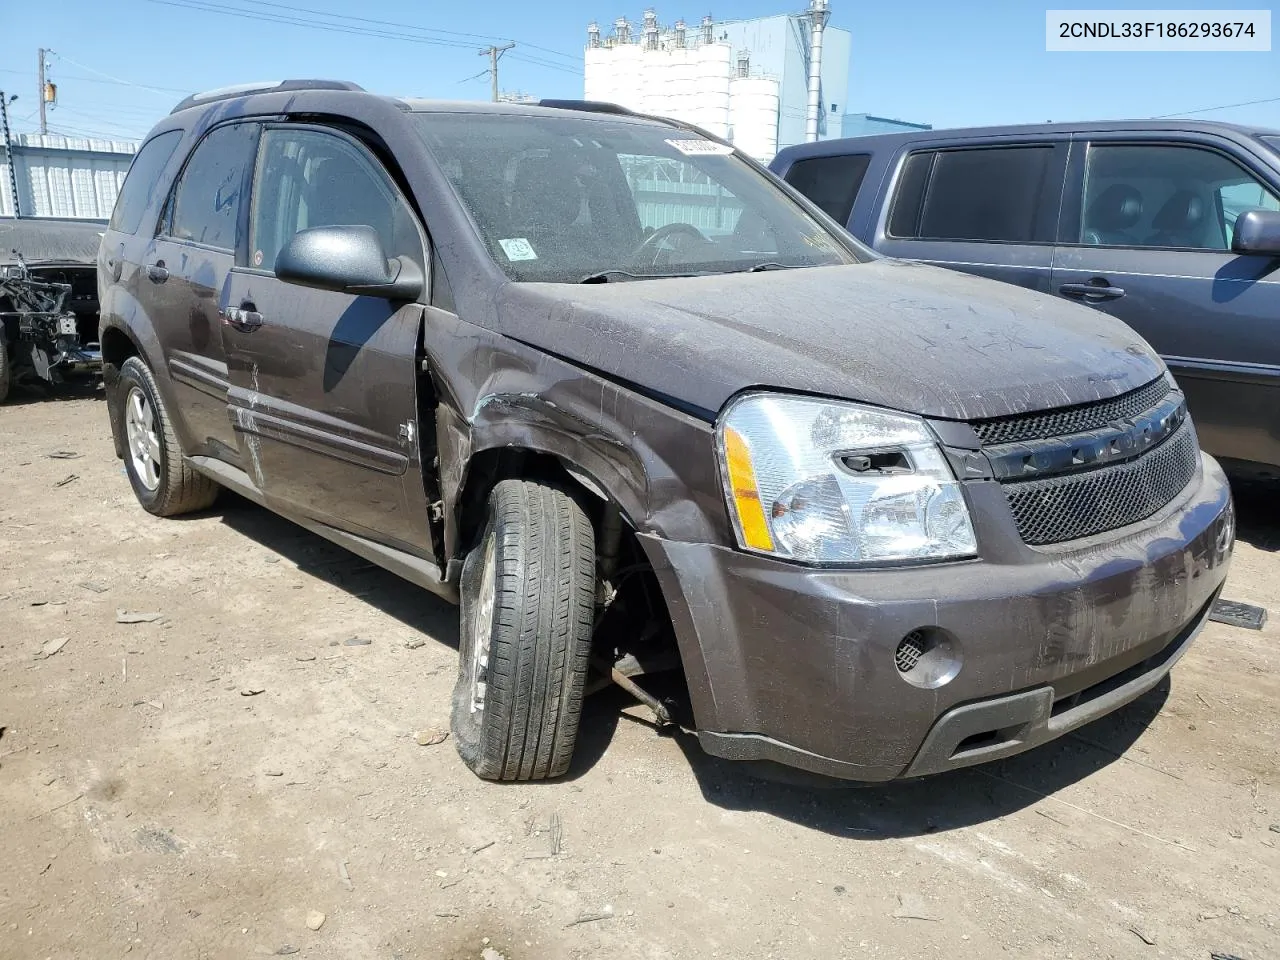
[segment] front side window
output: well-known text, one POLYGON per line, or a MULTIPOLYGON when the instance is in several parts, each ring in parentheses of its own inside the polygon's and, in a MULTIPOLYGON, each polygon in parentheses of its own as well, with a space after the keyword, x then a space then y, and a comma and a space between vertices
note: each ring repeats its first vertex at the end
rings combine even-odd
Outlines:
POLYGON ((867 153, 840 156, 811 158, 796 161, 787 172, 786 180, 841 225, 847 224, 856 198, 871 159, 867 153))
POLYGON ((171 238, 226 250, 234 250, 237 244, 237 230, 242 197, 248 181, 248 172, 252 166, 259 128, 254 123, 239 123, 215 128, 196 147, 180 177, 172 202, 168 231, 171 238))
POLYGON ((1045 145, 951 150, 912 155, 904 166, 890 221, 891 236, 916 239, 1029 243, 1051 241, 1051 227, 1044 213, 1044 200, 1053 147, 1045 145))
POLYGON ((721 145, 696 134, 647 121, 607 118, 418 113, 418 129, 475 223, 493 259, 514 280, 559 282, 813 266, 856 262, 856 254, 766 177, 721 145))
POLYGON ((1235 220, 1248 209, 1278 210, 1280 205, 1275 194, 1229 157, 1207 148, 1163 144, 1094 145, 1089 149, 1079 242, 1093 245, 1228 251, 1231 247, 1235 220))
POLYGON ((158 135, 145 143, 134 158, 116 202, 109 225, 109 229, 129 234, 135 233, 139 228, 142 217, 157 186, 162 173, 182 137, 182 131, 173 130, 158 135))
POLYGON ((257 171, 250 230, 250 267, 272 271, 279 252, 298 231, 321 226, 362 225, 376 229, 387 257, 407 256, 422 265, 421 239, 413 215, 386 173, 364 149, 340 135, 313 129, 276 128, 265 131, 257 171))

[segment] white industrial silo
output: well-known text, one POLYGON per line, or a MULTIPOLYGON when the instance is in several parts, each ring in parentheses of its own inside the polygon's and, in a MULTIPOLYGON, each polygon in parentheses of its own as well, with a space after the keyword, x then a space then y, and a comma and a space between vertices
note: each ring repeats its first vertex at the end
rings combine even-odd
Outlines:
POLYGON ((759 76, 732 78, 730 85, 730 113, 734 145, 762 163, 768 163, 777 152, 777 137, 779 110, 779 81, 775 78, 759 76))
POLYGON ((694 122, 716 136, 727 137, 729 130, 729 106, 730 98, 729 87, 731 76, 731 50, 728 43, 714 42, 700 46, 697 51, 698 67, 698 119, 694 122))

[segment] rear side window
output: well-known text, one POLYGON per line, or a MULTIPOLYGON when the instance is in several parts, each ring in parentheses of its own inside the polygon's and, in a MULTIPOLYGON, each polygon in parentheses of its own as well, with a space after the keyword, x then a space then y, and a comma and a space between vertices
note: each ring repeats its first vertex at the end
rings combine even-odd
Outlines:
POLYGON ((129 234, 136 233, 149 201, 157 187, 160 176, 181 139, 182 131, 174 130, 159 135, 146 142, 133 160, 115 205, 109 225, 109 229, 129 234))
MULTIPOLYGON (((1017 242, 1046 242, 1052 239, 1049 223, 1041 223, 1045 184, 1054 148, 1042 146, 937 151, 922 192, 917 185, 925 172, 919 167, 905 170, 899 190, 904 200, 900 210, 896 201, 890 228, 893 236, 924 239, 1017 242), (908 191, 918 191, 919 202, 908 191)), ((915 156, 908 162, 923 165, 915 156)))
POLYGON ((853 205, 869 165, 870 155, 866 154, 849 155, 806 159, 795 162, 786 173, 786 180, 841 225, 847 225, 853 205))
POLYGON ((180 178, 173 198, 169 234, 172 238, 228 250, 234 249, 242 197, 248 180, 247 172, 252 168, 259 126, 252 123, 239 123, 213 129, 195 149, 180 178))

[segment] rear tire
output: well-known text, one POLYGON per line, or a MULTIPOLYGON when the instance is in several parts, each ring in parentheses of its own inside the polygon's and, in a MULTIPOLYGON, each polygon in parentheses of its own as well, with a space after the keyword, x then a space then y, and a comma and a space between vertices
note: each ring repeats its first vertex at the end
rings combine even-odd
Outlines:
POLYGON ((138 501, 149 512, 160 517, 171 517, 208 508, 216 499, 220 488, 215 482, 196 471, 186 463, 166 406, 150 370, 141 358, 134 356, 124 362, 115 386, 119 399, 116 429, 123 442, 125 468, 138 501))
POLYGON ((564 491, 537 482, 507 479, 497 484, 489 496, 485 526, 478 543, 464 562, 461 585, 460 670, 454 694, 451 726, 459 755, 471 770, 486 780, 539 780, 563 775, 569 769, 580 720, 584 683, 589 664, 595 601, 595 550, 593 525, 581 506, 564 491))

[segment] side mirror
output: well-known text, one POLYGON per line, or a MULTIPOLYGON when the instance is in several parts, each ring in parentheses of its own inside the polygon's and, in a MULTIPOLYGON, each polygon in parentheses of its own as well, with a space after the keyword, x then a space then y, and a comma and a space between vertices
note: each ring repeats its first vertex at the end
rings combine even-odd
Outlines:
POLYGON ((1280 212, 1255 209, 1240 214, 1236 221, 1234 230, 1232 248, 1235 253, 1272 256, 1280 256, 1280 212))
POLYGON ((365 224, 307 228, 296 233, 277 255, 274 270, 279 279, 298 285, 357 295, 368 295, 395 301, 413 301, 422 294, 424 283, 421 269, 405 258, 387 259, 376 230, 365 224))

